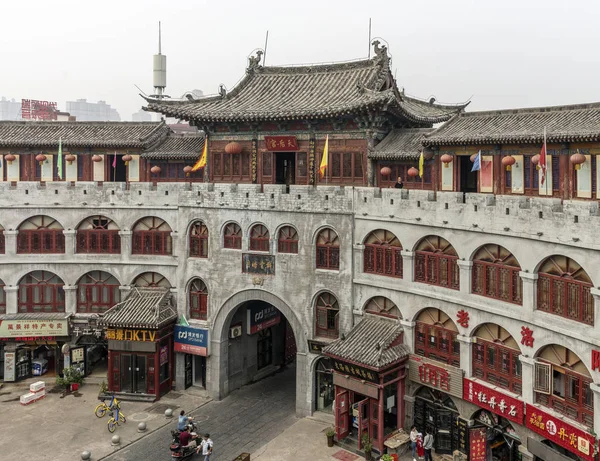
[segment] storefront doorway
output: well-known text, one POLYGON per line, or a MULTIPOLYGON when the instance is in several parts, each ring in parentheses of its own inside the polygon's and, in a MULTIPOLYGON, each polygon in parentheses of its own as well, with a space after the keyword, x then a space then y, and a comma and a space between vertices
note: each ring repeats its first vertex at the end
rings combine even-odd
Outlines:
POLYGON ((132 393, 147 393, 147 355, 131 354, 121 354, 121 392, 132 393))
POLYGON ((477 188, 478 172, 471 172, 474 164, 470 161, 470 157, 465 155, 461 155, 456 157, 459 161, 460 187, 460 191, 464 193, 474 193, 478 192, 477 188))
POLYGON ((446 394, 431 388, 426 387, 422 387, 417 393, 415 397, 414 410, 414 424, 419 432, 424 433, 429 430, 434 436, 434 448, 436 453, 441 454, 450 454, 458 448, 458 432, 456 423, 459 413, 452 399, 446 394))
POLYGON ((295 184, 295 152, 287 152, 283 153, 278 153, 274 154, 276 160, 275 164, 276 184, 283 184, 290 185, 295 184))
POLYGON ((471 430, 479 428, 485 429, 484 435, 487 454, 487 459, 494 461, 515 461, 520 459, 519 451, 520 439, 518 435, 508 420, 485 410, 480 410, 473 415, 472 419, 476 422, 471 430))
POLYGON ((332 407, 334 399, 334 391, 332 365, 331 360, 325 357, 318 359, 315 369, 315 393, 317 397, 315 401, 315 410, 328 413, 332 413, 332 407))

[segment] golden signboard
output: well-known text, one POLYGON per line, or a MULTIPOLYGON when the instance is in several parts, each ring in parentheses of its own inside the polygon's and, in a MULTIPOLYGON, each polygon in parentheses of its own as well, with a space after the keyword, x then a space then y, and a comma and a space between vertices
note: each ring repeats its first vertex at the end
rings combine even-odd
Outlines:
POLYGON ((106 329, 106 339, 112 340, 123 341, 150 342, 154 342, 156 339, 156 331, 146 330, 120 329, 106 329))

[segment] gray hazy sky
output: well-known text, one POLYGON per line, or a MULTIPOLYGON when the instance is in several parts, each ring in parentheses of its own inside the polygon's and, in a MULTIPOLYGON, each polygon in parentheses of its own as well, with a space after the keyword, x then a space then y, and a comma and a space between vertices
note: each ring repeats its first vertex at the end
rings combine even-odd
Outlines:
POLYGON ((230 90, 244 74, 248 55, 255 48, 264 47, 265 31, 270 30, 266 65, 276 65, 341 61, 367 57, 368 19, 372 17, 373 37, 383 37, 388 43, 399 85, 407 94, 423 98, 436 97, 439 102, 462 102, 472 97, 471 110, 592 102, 600 100, 600 26, 600 0, 478 0, 382 0, 378 1, 286 0, 225 1, 181 0, 105 0, 101 2, 61 0, 2 1, 0 8, 0 96, 57 101, 60 109, 65 109, 65 101, 86 98, 90 101, 106 100, 127 120, 144 104, 133 84, 139 85, 146 93, 152 93, 152 55, 157 52, 157 22, 162 20, 163 54, 167 55, 167 94, 179 98, 185 91, 198 89, 213 95, 221 82, 230 90))

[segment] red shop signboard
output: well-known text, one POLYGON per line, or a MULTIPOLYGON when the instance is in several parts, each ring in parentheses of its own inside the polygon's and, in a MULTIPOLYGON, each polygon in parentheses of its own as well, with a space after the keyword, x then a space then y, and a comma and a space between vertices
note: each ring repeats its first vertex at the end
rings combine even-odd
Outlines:
POLYGON ((266 147, 268 151, 283 152, 289 151, 290 152, 295 152, 299 150, 297 141, 296 136, 264 136, 266 147))
POLYGON ((470 455, 469 457, 470 461, 487 461, 487 442, 486 438, 487 430, 484 426, 484 428, 478 428, 470 429, 470 455))
POLYGON ((489 411, 519 424, 523 424, 524 412, 524 402, 471 380, 464 378, 463 399, 489 411))
POLYGON ((581 459, 591 461, 595 460, 594 452, 595 442, 594 436, 575 427, 547 413, 532 405, 526 405, 526 427, 548 439, 560 446, 565 448, 575 454, 581 459))

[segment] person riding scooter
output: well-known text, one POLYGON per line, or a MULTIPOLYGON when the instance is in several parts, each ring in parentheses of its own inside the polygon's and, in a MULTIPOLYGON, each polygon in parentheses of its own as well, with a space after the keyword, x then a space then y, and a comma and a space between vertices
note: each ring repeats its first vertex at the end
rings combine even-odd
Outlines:
POLYGON ((193 417, 185 415, 185 411, 181 409, 180 415, 178 419, 178 425, 177 427, 178 431, 183 432, 188 425, 193 419, 193 417))
POLYGON ((197 436, 196 434, 190 432, 190 430, 189 426, 186 426, 185 430, 181 433, 179 438, 180 444, 182 448, 195 448, 196 446, 196 440, 195 440, 197 436))

